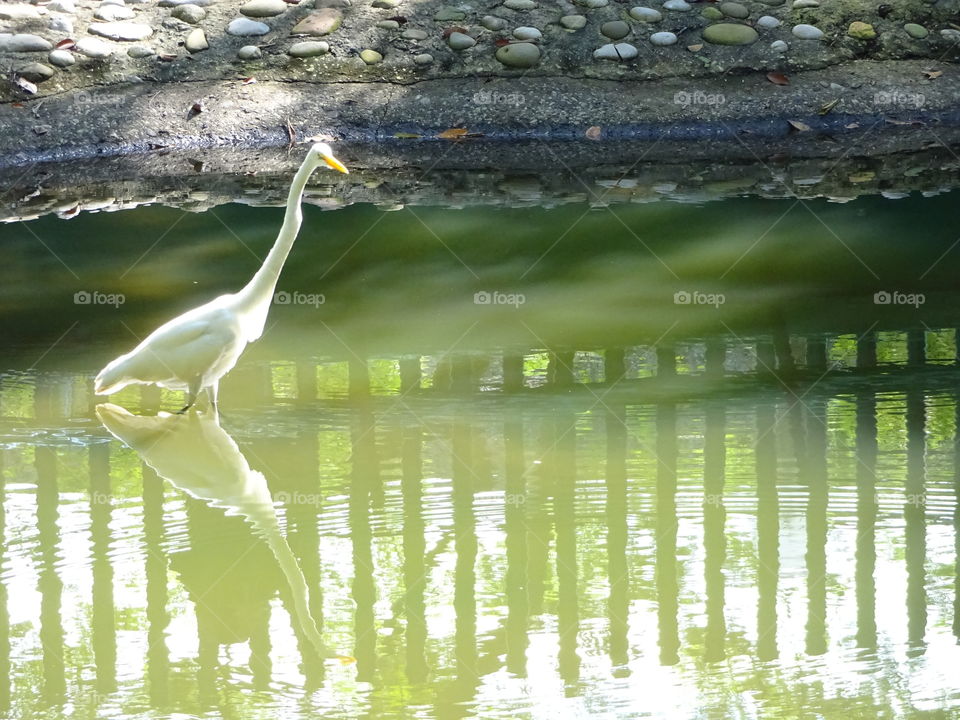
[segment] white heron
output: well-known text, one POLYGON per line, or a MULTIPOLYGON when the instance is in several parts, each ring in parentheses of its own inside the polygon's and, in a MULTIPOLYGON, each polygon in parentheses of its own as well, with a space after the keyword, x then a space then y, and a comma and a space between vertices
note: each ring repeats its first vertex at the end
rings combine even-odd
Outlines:
POLYGON ((94 391, 96 395, 110 395, 131 384, 154 384, 167 389, 187 391, 187 403, 179 412, 184 413, 195 404, 201 391, 206 389, 212 406, 216 407, 219 380, 235 366, 245 346, 261 337, 279 276, 302 223, 301 200, 306 183, 314 170, 324 164, 342 173, 348 173, 347 168, 335 158, 329 145, 318 142, 312 146, 291 183, 283 223, 277 238, 261 267, 247 285, 236 293, 222 295, 167 322, 155 330, 131 351, 112 360, 95 378, 94 391))

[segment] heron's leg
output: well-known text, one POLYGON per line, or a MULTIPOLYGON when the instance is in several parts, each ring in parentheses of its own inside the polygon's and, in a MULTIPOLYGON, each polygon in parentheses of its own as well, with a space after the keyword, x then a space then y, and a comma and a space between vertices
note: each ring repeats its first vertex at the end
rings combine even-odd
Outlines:
POLYGON ((195 404, 201 388, 200 385, 202 378, 198 377, 190 382, 187 393, 187 404, 182 409, 178 411, 178 414, 183 414, 195 404))
POLYGON ((211 405, 214 410, 218 410, 218 395, 219 379, 210 385, 206 388, 207 390, 211 405))

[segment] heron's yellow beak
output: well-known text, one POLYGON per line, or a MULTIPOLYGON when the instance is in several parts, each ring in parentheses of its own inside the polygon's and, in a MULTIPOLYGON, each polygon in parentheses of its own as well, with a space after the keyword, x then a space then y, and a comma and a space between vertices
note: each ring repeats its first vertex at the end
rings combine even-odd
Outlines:
POLYGON ((349 174, 349 171, 341 162, 331 155, 324 155, 323 159, 327 164, 331 168, 345 174, 349 174))

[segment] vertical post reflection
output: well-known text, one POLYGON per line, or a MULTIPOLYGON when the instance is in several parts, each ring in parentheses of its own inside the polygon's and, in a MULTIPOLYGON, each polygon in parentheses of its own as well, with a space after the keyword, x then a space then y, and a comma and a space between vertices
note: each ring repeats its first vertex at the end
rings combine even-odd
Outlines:
MULTIPOLYGON (((362 407, 357 411, 351 430, 352 462, 352 476, 348 511, 353 552, 354 579, 352 585, 352 592, 355 605, 355 646, 354 655, 357 660, 357 680, 370 683, 375 676, 377 635, 375 625, 374 605, 376 598, 372 549, 372 533, 369 516, 371 498, 377 481, 378 465, 376 457, 375 420, 368 408, 362 407)), ((354 389, 353 363, 351 364, 351 393, 354 389)))
POLYGON ((855 561, 855 588, 857 608, 857 647, 872 649, 877 647, 875 571, 876 559, 875 532, 878 506, 876 492, 877 437, 876 398, 872 391, 856 395, 856 431, 855 450, 857 462, 856 476, 857 488, 857 539, 855 561))
POLYGON ((418 427, 406 428, 402 442, 401 471, 401 488, 403 500, 403 571, 405 615, 407 619, 405 634, 406 674, 410 683, 420 683, 426 679, 428 671, 425 649, 427 632, 424 595, 426 587, 425 540, 424 536, 425 528, 422 503, 423 492, 422 483, 423 468, 422 453, 423 431, 418 427))
POLYGON ((528 605, 526 512, 527 496, 524 450, 524 426, 520 413, 512 413, 504 428, 505 456, 505 538, 507 567, 506 574, 506 593, 507 609, 506 632, 507 641, 506 666, 508 671, 520 677, 526 676, 526 651, 529 641, 527 633, 527 619, 528 605))
POLYGON ((457 678, 456 701, 461 702, 473 697, 473 693, 477 683, 476 607, 475 590, 476 577, 475 570, 478 547, 473 503, 474 499, 472 435, 471 428, 462 421, 455 420, 452 429, 452 495, 456 553, 454 585, 455 635, 454 640, 457 678))
POLYGON ((165 707, 169 702, 169 653, 166 643, 166 631, 170 618, 167 608, 168 593, 167 586, 168 560, 164 549, 165 531, 163 512, 164 494, 163 480, 146 463, 142 463, 144 534, 146 547, 145 565, 147 605, 146 612, 148 628, 147 668, 150 704, 155 707, 165 707))
MULTIPOLYGON (((955 509, 954 514, 955 562, 953 633, 960 640, 960 402, 955 395, 954 430, 954 487, 955 509)), ((960 342, 958 342, 956 352, 960 357, 960 342)), ((960 329, 956 335, 960 340, 960 329)))
POLYGON ((606 349, 604 353, 604 381, 609 384, 615 383, 623 379, 626 373, 625 354, 624 348, 620 347, 606 349))
POLYGON ((92 641, 96 668, 97 690, 101 693, 111 693, 116 687, 116 631, 113 586, 113 569, 109 557, 111 506, 112 499, 109 458, 110 444, 101 443, 92 446, 89 450, 92 554, 93 595, 92 600, 92 641))
POLYGON ((915 651, 923 652, 927 617, 925 583, 926 538, 925 517, 926 504, 925 491, 925 480, 926 421, 925 400, 922 390, 914 388, 908 391, 906 400, 907 438, 907 472, 905 492, 905 542, 907 582, 908 640, 915 651))
POLYGON ((806 555, 808 607, 806 630, 806 652, 811 655, 819 655, 826 652, 826 550, 828 495, 826 402, 819 398, 809 402, 809 410, 806 416, 806 460, 805 465, 808 490, 808 504, 806 518, 806 555))
POLYGON ((628 661, 629 581, 627 554, 628 533, 627 512, 627 471, 626 466, 627 438, 625 406, 610 407, 606 415, 606 503, 605 512, 607 524, 607 564, 609 591, 608 607, 609 629, 609 648, 611 663, 618 675, 623 675, 628 661))
MULTIPOLYGON (((569 685, 578 681, 580 662, 577 652, 577 643, 579 627, 578 580, 575 503, 576 463, 576 420, 574 415, 566 415, 556 421, 555 427, 556 438, 551 466, 555 484, 554 494, 558 591, 559 671, 562 680, 569 685)), ((576 694, 571 687, 567 691, 576 694)))
MULTIPOLYGON (((10 674, 10 619, 8 605, 8 595, 5 581, 0 583, 0 714, 6 716, 10 708, 11 695, 10 674)), ((5 511, 6 495, 4 464, 4 450, 0 447, 0 569, 6 566, 6 515, 5 511)))
POLYGON ((558 351, 549 354, 547 373, 547 380, 550 385, 561 387, 565 387, 573 384, 573 372, 574 352, 570 351, 558 351))
POLYGON ((37 475, 37 521, 41 563, 38 581, 38 589, 41 595, 40 620, 40 638, 42 646, 42 662, 43 682, 40 691, 42 699, 49 704, 61 702, 65 696, 66 687, 63 655, 64 635, 61 614, 63 584, 57 573, 59 531, 58 492, 55 450, 51 447, 38 446, 35 450, 35 460, 37 475))
POLYGON ((504 354, 502 361, 503 375, 503 392, 516 392, 522 389, 524 385, 524 379, 523 375, 524 367, 524 356, 521 354, 504 354))
POLYGON ((679 593, 677 547, 678 521, 676 504, 678 447, 677 442, 676 409, 674 404, 657 405, 656 416, 656 584, 660 661, 664 665, 674 665, 679 661, 678 598, 679 593))
POLYGON ((725 659, 726 626, 724 613, 725 595, 725 581, 722 569, 726 558, 725 511, 723 500, 725 473, 725 430, 726 422, 724 406, 712 403, 707 407, 704 443, 704 509, 705 580, 707 623, 705 639, 705 659, 709 662, 725 659))
POLYGON ((777 447, 775 429, 775 406, 769 402, 761 402, 757 407, 757 440, 755 453, 757 488, 758 580, 757 641, 757 655, 762 662, 778 658, 777 627, 778 623, 777 598, 780 564, 779 549, 779 498, 777 484, 777 447))

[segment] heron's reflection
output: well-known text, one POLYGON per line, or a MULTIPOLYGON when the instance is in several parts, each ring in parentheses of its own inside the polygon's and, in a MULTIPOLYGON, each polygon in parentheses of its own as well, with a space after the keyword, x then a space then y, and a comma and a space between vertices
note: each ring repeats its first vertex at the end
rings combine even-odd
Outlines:
MULTIPOLYGON (((102 404, 96 407, 97 416, 109 432, 140 455, 143 461, 180 490, 212 507, 224 510, 225 514, 242 517, 270 549, 289 587, 293 608, 292 616, 298 633, 321 658, 336 658, 351 663, 353 658, 332 652, 323 642, 308 603, 308 586, 295 556, 281 531, 270 491, 263 474, 251 468, 232 437, 221 428, 216 413, 197 412, 181 415, 162 413, 155 416, 137 416, 116 405, 102 404)), ((199 601, 209 609, 212 603, 208 587, 200 594, 199 601)), ((229 606, 242 598, 225 598, 224 611, 236 614, 229 606)), ((242 554, 231 563, 224 563, 223 576, 229 575, 230 566, 240 563, 242 554)), ((248 578, 252 584, 261 584, 262 578, 248 578)), ((218 615, 216 619, 223 625, 228 624, 218 615)), ((218 642, 232 642, 221 637, 218 642)))

